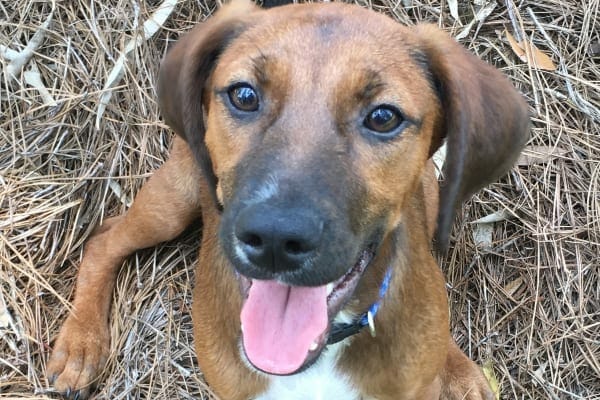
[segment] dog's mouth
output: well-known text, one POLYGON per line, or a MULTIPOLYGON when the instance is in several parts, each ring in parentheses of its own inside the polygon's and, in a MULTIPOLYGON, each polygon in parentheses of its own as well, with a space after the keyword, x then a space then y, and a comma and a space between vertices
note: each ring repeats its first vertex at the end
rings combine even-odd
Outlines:
POLYGON ((275 280, 256 280, 239 275, 244 299, 241 315, 243 349, 248 360, 255 368, 269 374, 278 375, 288 375, 300 372, 314 362, 326 346, 331 325, 333 320, 352 296, 365 270, 375 255, 375 246, 370 246, 361 252, 355 265, 337 280, 326 285, 312 287, 287 285, 275 280))

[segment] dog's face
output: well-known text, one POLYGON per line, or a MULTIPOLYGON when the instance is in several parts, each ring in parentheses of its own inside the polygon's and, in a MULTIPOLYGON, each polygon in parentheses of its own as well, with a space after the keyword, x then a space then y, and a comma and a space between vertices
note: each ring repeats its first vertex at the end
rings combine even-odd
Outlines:
MULTIPOLYGON (((478 101, 494 92, 456 99, 463 86, 467 88, 473 83, 453 81, 441 49, 432 44, 438 31, 408 29, 379 14, 346 5, 304 5, 290 11, 283 7, 263 12, 239 3, 181 41, 167 58, 161 72, 160 99, 168 123, 187 140, 212 184, 222 211, 219 233, 219 244, 240 277, 244 305, 241 314, 243 348, 250 362, 258 369, 275 374, 296 373, 316 358, 326 343, 329 324, 352 295, 379 245, 402 221, 407 202, 417 186, 426 162, 450 130, 458 130, 457 140, 449 137, 449 148, 459 148, 458 162, 450 156, 449 176, 459 173, 469 179, 459 179, 443 209, 451 215, 456 202, 513 160, 490 167, 482 174, 464 172, 465 165, 480 156, 466 155, 470 141, 487 144, 475 131, 487 122, 478 101), (446 112, 456 114, 459 110, 467 115, 466 120, 442 115, 446 112)), ((500 147, 518 148, 522 141, 506 144, 491 140, 495 152, 500 147)), ((461 73, 481 72, 479 65, 472 66, 470 61, 461 73)), ((481 159, 494 163, 482 146, 481 159)), ((509 115, 507 119, 521 123, 522 116, 509 115)), ((451 46, 449 53, 462 51, 451 46)), ((485 106, 495 107, 494 100, 485 106)))
POLYGON ((208 88, 206 142, 218 183, 217 193, 224 210, 219 235, 221 245, 244 282, 243 289, 247 298, 242 314, 245 331, 244 345, 250 361, 265 371, 285 374, 295 372, 325 344, 324 333, 329 322, 349 299, 383 237, 396 227, 402 217, 406 194, 411 192, 428 156, 439 101, 427 76, 410 73, 424 68, 411 52, 415 41, 410 32, 378 14, 365 12, 340 16, 335 9, 324 8, 316 12, 268 17, 243 33, 227 47, 217 63, 208 88), (279 317, 283 318, 269 332, 291 331, 285 335, 287 341, 293 334, 298 347, 293 355, 278 358, 272 365, 261 361, 279 350, 265 327, 279 317), (287 296, 302 296, 296 300, 285 306, 287 296), (306 338, 295 336, 307 329, 306 338), (270 313, 268 322, 260 313, 270 313), (311 313, 305 307, 316 308, 311 313))

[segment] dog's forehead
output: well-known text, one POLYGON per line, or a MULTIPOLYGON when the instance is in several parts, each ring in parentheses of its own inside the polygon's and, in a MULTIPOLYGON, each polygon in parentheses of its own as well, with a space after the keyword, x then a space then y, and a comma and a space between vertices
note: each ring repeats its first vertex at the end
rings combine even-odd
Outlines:
POLYGON ((313 3, 286 7, 275 8, 262 12, 255 20, 251 27, 243 35, 254 44, 285 44, 300 48, 327 47, 340 42, 348 44, 364 39, 368 40, 385 38, 390 35, 396 35, 400 26, 389 17, 357 6, 338 3, 320 4, 313 3))
MULTIPOLYGON (((391 83, 397 87, 402 86, 403 103, 419 97, 430 87, 425 74, 415 74, 415 69, 424 69, 423 58, 419 51, 419 40, 412 30, 401 25, 386 16, 359 7, 336 3, 323 4, 305 4, 291 8, 283 7, 260 12, 250 26, 228 45, 219 60, 213 82, 218 85, 224 86, 253 77, 260 82, 264 78, 283 90, 285 85, 294 86, 303 93, 330 92, 331 97, 347 96, 351 91, 358 93, 381 83, 391 83)), ((423 107, 414 103, 415 110, 423 107)))
POLYGON ((258 51, 277 54, 296 55, 303 59, 316 55, 324 56, 328 54, 343 53, 352 57, 352 53, 367 49, 373 52, 373 56, 391 49, 392 45, 397 48, 399 43, 414 40, 410 36, 410 32, 388 17, 359 7, 336 3, 329 4, 306 4, 295 6, 293 12, 285 7, 271 9, 258 16, 250 28, 245 31, 231 46, 237 54, 239 49, 249 52, 258 51))

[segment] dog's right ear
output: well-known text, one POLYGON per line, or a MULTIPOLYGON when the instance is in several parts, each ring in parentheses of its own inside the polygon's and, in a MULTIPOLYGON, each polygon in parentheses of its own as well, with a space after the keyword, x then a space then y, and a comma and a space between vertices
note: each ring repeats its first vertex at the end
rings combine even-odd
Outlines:
POLYGON ((178 41, 167 54, 161 65, 158 82, 158 99, 162 114, 167 124, 188 143, 210 188, 215 205, 219 207, 216 192, 217 180, 205 142, 205 130, 202 99, 206 84, 209 79, 216 61, 226 46, 241 33, 246 30, 252 21, 248 16, 260 10, 255 4, 246 0, 236 0, 224 6, 205 22, 200 24, 178 41))

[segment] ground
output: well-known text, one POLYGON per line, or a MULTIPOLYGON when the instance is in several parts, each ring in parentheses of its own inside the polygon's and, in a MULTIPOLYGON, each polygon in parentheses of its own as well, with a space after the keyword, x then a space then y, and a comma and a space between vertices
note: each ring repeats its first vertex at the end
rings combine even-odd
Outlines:
MULTIPOLYGON (((600 137, 600 3, 596 0, 585 1, 529 0, 496 2, 492 0, 447 1, 417 0, 358 1, 359 5, 387 13, 405 25, 426 21, 442 26, 471 51, 503 71, 528 100, 532 116, 532 136, 525 155, 506 177, 475 195, 458 214, 449 253, 439 259, 448 281, 454 336, 464 350, 494 375, 503 399, 600 399, 600 137), (550 57, 557 70, 543 70, 519 58, 508 42, 506 33, 524 32, 540 52, 550 57), (497 221, 486 224, 473 222, 491 214, 497 221), (482 20, 465 30, 476 15, 482 20)), ((156 102, 155 81, 159 64, 168 44, 214 11, 218 4, 201 0, 164 0, 162 14, 159 1, 99 0, 44 1, 16 0, 0 4, 0 219, 0 398, 45 399, 55 397, 44 374, 52 341, 68 311, 83 243, 101 219, 124 212, 147 177, 166 157, 172 134, 161 121, 156 102), (156 30, 144 36, 143 25, 154 15, 156 30)), ((211 398, 195 361, 191 342, 190 287, 200 230, 198 225, 188 230, 179 240, 138 253, 127 260, 121 272, 112 311, 112 355, 97 390, 96 399, 145 398, 167 399, 211 398)))

